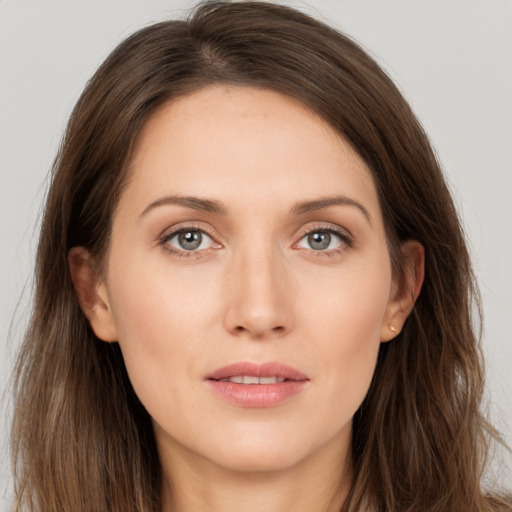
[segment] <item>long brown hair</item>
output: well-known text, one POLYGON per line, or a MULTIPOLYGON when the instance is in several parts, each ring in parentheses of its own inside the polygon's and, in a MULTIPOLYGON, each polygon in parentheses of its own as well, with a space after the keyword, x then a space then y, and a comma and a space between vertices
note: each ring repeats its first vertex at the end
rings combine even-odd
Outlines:
POLYGON ((491 511, 507 504, 484 495, 480 484, 489 440, 496 434, 479 411, 484 383, 478 336, 472 323, 472 312, 478 312, 477 292, 460 223, 439 166, 425 133, 396 87, 374 61, 352 39, 293 9, 264 2, 212 2, 200 5, 187 21, 166 21, 145 28, 121 42, 93 76, 74 109, 54 167, 38 247, 33 311, 17 366, 13 448, 16 512, 70 512, 155 512, 159 510, 160 469, 150 418, 132 389, 118 345, 97 340, 79 306, 69 274, 67 256, 71 246, 86 246, 100 267, 109 245, 111 221, 122 189, 134 140, 149 116, 163 103, 208 85, 221 83, 266 88, 294 97, 321 116, 353 146, 370 167, 379 193, 394 273, 401 274, 400 242, 415 238, 426 248, 426 277, 420 297, 402 332, 392 343, 382 344, 374 378, 366 399, 354 417, 352 446, 355 481, 343 510, 356 512, 367 499, 377 511, 491 511))

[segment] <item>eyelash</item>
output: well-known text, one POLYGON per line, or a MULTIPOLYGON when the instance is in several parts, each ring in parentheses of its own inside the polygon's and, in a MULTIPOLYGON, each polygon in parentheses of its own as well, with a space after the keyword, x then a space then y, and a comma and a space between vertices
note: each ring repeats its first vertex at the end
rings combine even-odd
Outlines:
MULTIPOLYGON (((214 240, 213 235, 207 231, 204 227, 200 227, 196 225, 190 224, 173 230, 169 232, 165 232, 158 240, 158 245, 160 245, 164 251, 180 258, 196 258, 200 257, 200 253, 204 254, 204 250, 210 252, 211 249, 194 250, 190 251, 183 250, 179 250, 169 245, 168 242, 173 238, 181 233, 189 231, 197 231, 207 235, 210 239, 214 240)), ((218 244, 220 248, 220 244, 218 244)))
POLYGON ((354 248, 354 238, 346 232, 335 228, 331 225, 316 225, 309 228, 304 232, 301 235, 297 243, 293 243, 294 247, 298 245, 304 238, 313 233, 318 232, 327 233, 335 236, 341 240, 340 246, 330 250, 320 250, 308 249, 311 255, 316 258, 325 258, 323 257, 331 258, 335 257, 349 249, 354 248))
MULTIPOLYGON (((354 240, 352 236, 347 233, 340 230, 336 229, 329 225, 317 225, 310 228, 306 231, 302 233, 298 241, 293 244, 294 249, 305 237, 316 232, 321 232, 336 236, 340 239, 341 243, 339 247, 329 250, 319 250, 309 249, 310 253, 316 258, 327 257, 332 258, 354 246, 354 240)), ((214 241, 213 243, 221 247, 221 245, 215 242, 212 234, 202 227, 191 225, 187 225, 163 234, 158 239, 158 244, 165 251, 175 256, 182 258, 199 258, 206 251, 211 252, 212 248, 197 250, 178 250, 168 244, 170 240, 181 233, 189 231, 198 231, 206 235, 214 241)))

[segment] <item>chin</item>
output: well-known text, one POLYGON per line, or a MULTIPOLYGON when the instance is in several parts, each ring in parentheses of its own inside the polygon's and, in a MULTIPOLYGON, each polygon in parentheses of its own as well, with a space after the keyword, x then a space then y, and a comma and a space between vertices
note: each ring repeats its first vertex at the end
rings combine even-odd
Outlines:
POLYGON ((248 433, 243 439, 237 439, 232 437, 228 440, 224 440, 217 444, 217 450, 210 445, 207 456, 212 463, 227 470, 245 472, 267 472, 285 470, 299 464, 314 452, 318 448, 311 445, 310 440, 291 435, 281 436, 252 435, 248 433))
POLYGON ((245 449, 232 447, 234 448, 227 453, 223 453, 211 460, 212 463, 229 471, 238 472, 258 472, 262 473, 267 472, 283 471, 292 467, 300 463, 303 458, 297 453, 290 453, 286 450, 269 450, 265 451, 260 448, 247 448, 245 449))

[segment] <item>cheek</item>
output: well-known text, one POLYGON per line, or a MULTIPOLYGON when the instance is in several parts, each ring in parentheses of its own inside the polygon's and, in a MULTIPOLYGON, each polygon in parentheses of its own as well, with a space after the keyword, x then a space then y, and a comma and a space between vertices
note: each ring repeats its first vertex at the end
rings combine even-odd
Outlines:
POLYGON ((110 297, 118 334, 118 338, 127 370, 134 388, 142 402, 150 408, 159 406, 155 402, 160 400, 157 390, 165 389, 171 392, 176 389, 181 377, 194 372, 194 363, 202 349, 204 354, 206 346, 200 347, 200 340, 208 339, 208 333, 214 317, 218 316, 218 301, 215 300, 214 279, 210 274, 209 278, 197 272, 170 272, 168 264, 140 265, 135 261, 126 261, 121 268, 112 270, 110 274, 110 297))
POLYGON ((380 264, 376 263, 351 267, 323 280, 317 274, 316 287, 309 283, 308 289, 314 293, 299 292, 298 297, 302 297, 300 305, 302 313, 298 315, 299 328, 306 332, 305 340, 315 340, 314 343, 306 343, 303 349, 313 361, 316 356, 319 366, 319 376, 325 383, 329 391, 324 400, 344 404, 338 410, 342 413, 354 413, 366 395, 373 375, 380 345, 381 328, 384 321, 389 299, 391 280, 391 272, 386 260, 380 264))
POLYGON ((381 327, 384 320, 389 301, 391 286, 391 270, 388 262, 370 259, 370 261, 356 261, 357 264, 342 267, 336 272, 309 274, 307 280, 303 277, 297 297, 300 297, 302 313, 298 318, 307 318, 314 323, 315 331, 320 335, 320 339, 339 339, 342 345, 346 344, 356 351, 364 350, 365 342, 380 342, 381 327))
POLYGON ((112 269, 109 280, 112 284, 110 288, 115 318, 120 337, 129 343, 131 339, 140 341, 149 349, 151 345, 161 343, 168 347, 176 336, 176 331, 188 331, 201 332, 205 328, 216 302, 214 298, 216 291, 216 277, 208 269, 192 268, 182 271, 174 269, 164 258, 153 258, 149 264, 138 264, 138 258, 133 257, 131 261, 126 260, 121 268, 112 269))

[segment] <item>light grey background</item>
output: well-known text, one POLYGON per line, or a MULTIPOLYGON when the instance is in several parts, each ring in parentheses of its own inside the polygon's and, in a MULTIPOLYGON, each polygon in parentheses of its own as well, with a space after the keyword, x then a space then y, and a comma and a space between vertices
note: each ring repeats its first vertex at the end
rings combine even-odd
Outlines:
MULTIPOLYGON (((510 204, 512 192, 512 3, 508 0, 318 0, 306 5, 300 1, 287 3, 305 9, 347 32, 364 45, 389 72, 411 103, 430 136, 442 162, 463 218, 483 296, 485 317, 485 347, 491 403, 490 416, 504 433, 508 443, 512 444, 512 337, 510 330, 512 311, 512 208, 510 204)), ((56 151, 67 118, 86 81, 100 63, 120 40, 141 26, 160 19, 178 17, 195 3, 190 0, 119 0, 113 1, 87 0, 0 0, 0 391, 5 390, 26 319, 31 291, 30 275, 37 236, 37 223, 46 186, 45 177, 56 151)), ((10 482, 7 450, 8 426, 12 405, 8 393, 2 399, 0 423, 0 508, 7 508, 10 482)), ((500 471, 500 480, 511 488, 510 473, 500 471)))

